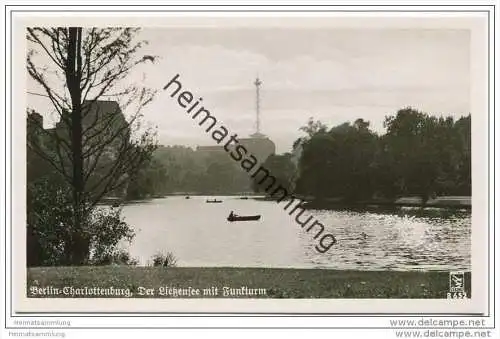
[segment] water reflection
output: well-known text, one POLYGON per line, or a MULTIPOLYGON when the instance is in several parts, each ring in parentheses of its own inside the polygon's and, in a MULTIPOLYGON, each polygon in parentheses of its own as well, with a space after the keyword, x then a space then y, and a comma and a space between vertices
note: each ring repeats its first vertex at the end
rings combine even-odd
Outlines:
POLYGON ((307 210, 325 225, 325 231, 334 234, 338 241, 327 253, 320 253, 315 250, 316 241, 306 232, 276 203, 270 201, 242 200, 237 197, 215 197, 224 201, 220 204, 205 204, 206 197, 192 197, 188 201, 180 196, 124 206, 126 221, 136 228, 137 235, 129 249, 133 257, 137 257, 142 265, 146 265, 151 257, 158 251, 171 251, 179 258, 178 266, 236 266, 259 267, 324 267, 342 269, 371 270, 385 269, 398 270, 429 270, 470 269, 471 212, 434 209, 405 208, 401 209, 372 207, 362 210, 307 210), (227 222, 226 218, 230 210, 242 215, 261 214, 263 218, 258 222, 227 222))

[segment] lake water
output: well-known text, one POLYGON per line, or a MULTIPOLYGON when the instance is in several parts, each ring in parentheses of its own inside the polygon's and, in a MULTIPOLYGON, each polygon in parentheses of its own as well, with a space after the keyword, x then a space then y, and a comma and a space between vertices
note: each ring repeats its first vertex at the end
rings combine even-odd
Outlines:
POLYGON ((128 248, 131 256, 137 258, 142 266, 150 264, 152 256, 159 252, 172 252, 178 260, 177 266, 287 267, 304 268, 324 268, 369 270, 470 270, 471 212, 453 212, 437 209, 402 209, 389 211, 307 210, 304 215, 311 214, 326 227, 324 231, 334 235, 338 241, 325 253, 319 253, 314 247, 319 243, 307 232, 274 201, 242 200, 237 197, 212 197, 192 196, 190 200, 178 195, 165 198, 126 205, 123 209, 125 220, 136 230, 136 236, 128 248), (262 214, 261 221, 229 222, 225 219, 231 210, 238 215, 262 214), (219 204, 210 204, 205 202, 207 198, 224 200, 219 204), (365 239, 360 235, 365 232, 365 239))

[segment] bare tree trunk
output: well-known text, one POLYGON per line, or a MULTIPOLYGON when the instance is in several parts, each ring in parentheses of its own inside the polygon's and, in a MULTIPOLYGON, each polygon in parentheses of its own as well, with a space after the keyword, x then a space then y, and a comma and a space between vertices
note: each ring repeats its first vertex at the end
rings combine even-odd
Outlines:
POLYGON ((83 166, 82 141, 82 105, 81 101, 82 95, 82 91, 80 87, 82 67, 81 56, 81 40, 82 28, 70 27, 69 30, 68 55, 66 73, 67 86, 70 93, 72 103, 71 122, 70 136, 71 140, 72 164, 72 187, 73 203, 74 223, 70 245, 66 249, 69 256, 69 263, 73 265, 84 264, 88 254, 88 247, 83 230, 84 202, 83 195, 84 189, 83 166))

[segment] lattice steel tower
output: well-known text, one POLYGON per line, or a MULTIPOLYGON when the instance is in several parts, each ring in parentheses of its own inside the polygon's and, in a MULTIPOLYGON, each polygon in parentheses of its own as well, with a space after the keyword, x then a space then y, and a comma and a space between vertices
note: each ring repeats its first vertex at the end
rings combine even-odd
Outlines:
POLYGON ((257 77, 254 83, 254 84, 256 87, 256 133, 257 135, 260 134, 260 92, 259 92, 262 81, 257 77))

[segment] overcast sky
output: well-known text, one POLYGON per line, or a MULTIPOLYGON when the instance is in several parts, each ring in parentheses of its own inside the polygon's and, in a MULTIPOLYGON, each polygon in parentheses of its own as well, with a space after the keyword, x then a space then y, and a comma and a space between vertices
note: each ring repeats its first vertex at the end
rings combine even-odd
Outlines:
MULTIPOLYGON (((289 151, 293 141, 302 135, 298 130, 311 116, 331 126, 361 118, 368 120, 375 131, 382 133, 384 116, 393 114, 402 107, 409 106, 437 115, 452 115, 457 118, 470 112, 470 40, 469 30, 455 30, 338 29, 218 28, 162 28, 158 29, 144 29, 140 36, 150 41, 143 54, 159 55, 158 61, 143 68, 134 76, 137 80, 160 89, 176 74, 180 74, 180 80, 185 88, 198 97, 202 96, 204 105, 232 132, 244 138, 255 131, 255 89, 253 82, 257 74, 261 79, 261 131, 276 143, 278 152, 289 151)), ((166 92, 162 91, 156 101, 145 108, 144 119, 158 126, 159 138, 161 144, 210 145, 215 143, 166 92)), ((49 110, 45 99, 29 95, 29 104, 40 111, 49 110)), ((30 81, 27 89, 40 92, 30 81)))

